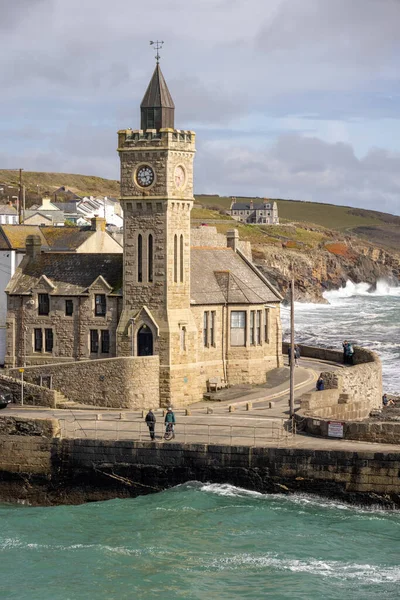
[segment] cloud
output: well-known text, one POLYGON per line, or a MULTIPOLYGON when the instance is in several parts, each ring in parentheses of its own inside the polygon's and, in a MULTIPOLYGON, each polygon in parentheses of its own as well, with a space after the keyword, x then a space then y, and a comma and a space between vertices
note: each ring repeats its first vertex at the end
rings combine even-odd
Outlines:
POLYGON ((154 67, 153 51, 149 39, 165 39, 161 65, 176 105, 176 126, 196 130, 199 139, 197 190, 234 194, 244 193, 318 199, 324 201, 372 204, 378 196, 389 210, 397 210, 398 181, 397 176, 400 133, 399 0, 200 0, 194 3, 183 0, 112 0, 0 0, 0 76, 2 83, 2 105, 0 129, 3 151, 0 167, 20 165, 30 169, 86 172, 118 178, 118 159, 115 152, 116 131, 122 127, 138 127, 140 102, 154 67))
POLYGON ((257 150, 237 144, 229 145, 212 142, 207 142, 199 153, 197 162, 198 176, 203 185, 197 192, 211 193, 216 192, 230 195, 245 196, 254 195, 279 198, 300 199, 381 210, 400 214, 398 199, 400 195, 400 153, 394 155, 383 149, 372 148, 363 158, 357 158, 351 145, 343 143, 328 143, 315 138, 304 137, 298 134, 281 135, 272 145, 257 150))

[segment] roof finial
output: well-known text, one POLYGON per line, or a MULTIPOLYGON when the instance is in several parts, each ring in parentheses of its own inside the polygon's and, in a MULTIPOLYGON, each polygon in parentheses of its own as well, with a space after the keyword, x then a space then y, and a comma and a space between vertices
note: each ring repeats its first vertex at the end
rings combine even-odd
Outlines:
POLYGON ((164 41, 160 41, 156 40, 157 41, 150 41, 150 45, 154 45, 157 52, 155 57, 156 59, 157 64, 159 63, 160 55, 159 56, 159 51, 162 47, 164 43, 164 41))

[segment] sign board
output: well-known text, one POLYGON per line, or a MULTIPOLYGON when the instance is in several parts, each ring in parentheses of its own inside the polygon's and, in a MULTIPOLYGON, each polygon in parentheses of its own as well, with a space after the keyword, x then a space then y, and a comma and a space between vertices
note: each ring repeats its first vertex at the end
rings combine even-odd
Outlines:
POLYGON ((22 373, 24 373, 25 368, 24 370, 24 368, 19 368, 19 372, 22 373))
POLYGON ((343 438, 343 433, 344 423, 340 422, 328 422, 328 437, 343 438))

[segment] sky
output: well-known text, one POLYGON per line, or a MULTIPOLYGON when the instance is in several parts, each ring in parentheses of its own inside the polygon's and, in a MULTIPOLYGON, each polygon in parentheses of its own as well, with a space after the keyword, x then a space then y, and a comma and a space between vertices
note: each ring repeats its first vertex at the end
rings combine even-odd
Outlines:
POLYGON ((400 214, 400 0, 0 0, 0 168, 22 168, 26 170, 77 173, 119 179, 116 130, 130 127, 139 128, 139 106, 155 66, 154 52, 149 40, 164 40, 160 65, 176 106, 175 127, 196 130, 195 192, 235 196, 253 196, 299 199, 361 207, 400 214))

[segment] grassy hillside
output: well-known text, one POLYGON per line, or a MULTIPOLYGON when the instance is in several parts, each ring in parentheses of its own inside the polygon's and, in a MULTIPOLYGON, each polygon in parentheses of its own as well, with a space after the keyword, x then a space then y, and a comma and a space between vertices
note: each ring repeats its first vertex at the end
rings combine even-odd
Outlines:
MULTIPOLYGON (((119 196, 119 182, 98 177, 63 173, 30 172, 23 171, 23 182, 28 193, 43 195, 45 191, 52 192, 60 187, 64 186, 80 196, 88 195, 113 196, 119 196)), ((12 185, 18 185, 19 179, 19 175, 18 171, 4 170, 0 170, 0 182, 12 185)))
MULTIPOLYGON (((317 224, 331 229, 344 230, 349 230, 359 227, 400 226, 400 217, 370 210, 304 201, 275 199, 278 205, 278 210, 281 221, 294 221, 317 224)), ((196 201, 206 206, 225 208, 229 208, 231 201, 231 197, 200 195, 196 195, 196 201)), ((238 202, 244 202, 252 200, 259 203, 261 198, 247 198, 237 197, 238 202)))

